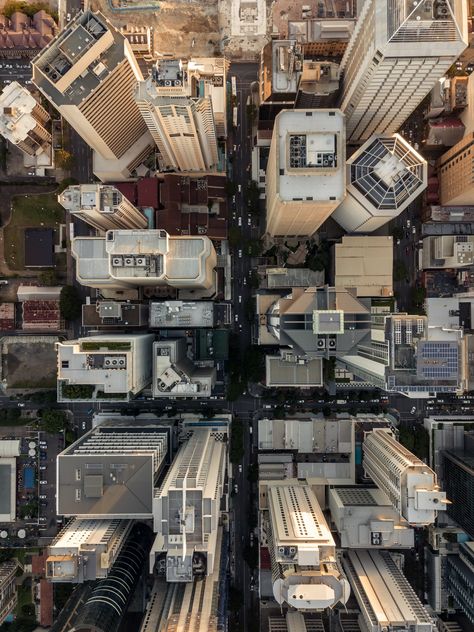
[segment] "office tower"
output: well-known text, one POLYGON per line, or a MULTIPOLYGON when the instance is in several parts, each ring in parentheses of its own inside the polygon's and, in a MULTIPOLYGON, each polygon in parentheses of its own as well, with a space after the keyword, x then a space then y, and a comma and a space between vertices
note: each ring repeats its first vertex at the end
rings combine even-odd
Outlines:
POLYGON ((344 116, 340 110, 326 110, 285 110, 279 113, 275 120, 266 173, 267 181, 266 193, 267 205, 267 215, 266 232, 273 237, 284 237, 293 236, 310 237, 332 213, 342 201, 345 195, 345 125, 344 116))
POLYGON ((216 170, 219 162, 218 139, 225 137, 226 63, 223 58, 192 59, 187 62, 177 59, 164 58, 157 61, 150 77, 145 81, 139 81, 135 94, 135 98, 141 113, 160 152, 159 159, 161 170, 194 171, 203 171, 216 170))
POLYGON ((336 549, 334 541, 316 497, 310 486, 301 482, 295 484, 282 481, 270 481, 265 484, 267 509, 262 518, 268 541, 272 570, 273 594, 278 604, 285 604, 301 611, 319 611, 334 607, 339 602, 345 604, 349 598, 350 588, 336 561, 336 549))
POLYGON ((343 84, 340 107, 347 117, 347 142, 359 142, 367 140, 375 133, 389 135, 397 131, 403 123, 452 65, 468 44, 466 6, 462 0, 443 0, 436 2, 421 0, 415 4, 404 0, 370 0, 365 2, 341 63, 343 84))
POLYGON ((399 630, 410 630, 410 632, 436 632, 436 622, 422 604, 408 581, 400 569, 391 553, 387 551, 361 550, 349 550, 344 552, 342 563, 361 611, 360 618, 361 629, 368 630, 372 632, 395 632, 399 630))
POLYGON ((84 519, 108 520, 113 519, 148 519, 152 518, 154 489, 167 458, 170 444, 169 428, 158 424, 152 420, 135 419, 132 423, 130 420, 105 422, 83 436, 57 456, 57 511, 58 515, 73 516, 84 519))
POLYGON ((211 240, 205 236, 170 236, 165 230, 114 230, 106 232, 105 237, 76 237, 72 242, 71 250, 76 262, 76 279, 83 285, 96 288, 126 289, 141 286, 168 286, 183 289, 212 291, 216 283, 216 273, 217 255, 211 240))
POLYGON ((74 217, 78 217, 99 231, 106 231, 110 229, 135 229, 147 227, 147 219, 118 189, 111 185, 95 184, 71 185, 58 195, 58 202, 74 217))
POLYGON ((474 539, 474 457, 466 451, 452 451, 448 450, 443 452, 444 462, 444 484, 447 496, 452 502, 448 508, 448 515, 474 539))
POLYGON ((400 136, 396 134, 391 137, 372 137, 346 161, 346 197, 334 212, 332 217, 348 232, 358 232, 369 233, 379 228, 398 216, 404 209, 423 192, 427 185, 427 162, 400 136))
POLYGON ((329 507, 332 521, 336 527, 340 538, 341 547, 350 549, 359 548, 393 548, 397 549, 414 547, 414 531, 392 506, 385 493, 378 489, 362 487, 330 487, 329 492, 329 507))
POLYGON ((126 612, 142 574, 152 539, 151 530, 141 522, 134 526, 108 576, 95 584, 88 598, 72 616, 73 622, 70 632, 118 632, 123 617, 126 612))
POLYGON ((26 154, 33 157, 45 153, 48 157, 48 163, 51 164, 51 144, 52 138, 50 133, 45 126, 50 120, 49 114, 34 98, 25 87, 14 81, 5 87, 0 95, 0 134, 26 154))
POLYGON ((182 397, 207 398, 211 396, 213 388, 216 382, 216 370, 214 366, 199 367, 193 361, 188 358, 186 338, 179 338, 175 339, 167 338, 153 343, 153 374, 152 391, 153 397, 160 398, 168 397, 173 399, 182 397))
POLYGON ((446 492, 440 491, 435 473, 418 458, 398 442, 388 429, 377 428, 372 431, 365 433, 363 445, 363 467, 365 472, 387 496, 390 501, 400 514, 411 526, 425 526, 431 524, 435 521, 438 511, 446 510, 446 492))
POLYGON ((148 328, 149 316, 149 305, 146 303, 142 303, 130 301, 114 301, 100 300, 95 303, 87 304, 82 304, 82 326, 87 328, 116 330, 144 328, 148 328))
POLYGON ((211 328, 216 326, 216 320, 218 316, 218 309, 215 303, 210 301, 187 301, 165 300, 167 301, 153 302, 150 303, 150 309, 149 326, 153 329, 171 329, 176 328, 180 329, 211 328))
POLYGON ((150 384, 152 372, 151 359, 154 334, 103 334, 75 340, 66 340, 57 343, 58 389, 58 401, 108 401, 112 400, 127 401, 150 384))
POLYGON ((437 164, 438 170, 440 199, 442 205, 462 206, 465 205, 469 206, 473 204, 474 196, 474 186, 472 175, 474 164, 474 133, 471 132, 455 145, 446 151, 439 159, 437 164))
POLYGON ((7 617, 14 609, 18 603, 16 587, 16 572, 18 568, 18 564, 16 560, 11 560, 0 563, 0 625, 4 622, 7 617))
POLYGON ((48 548, 48 556, 46 560, 46 576, 49 581, 79 583, 105 578, 114 564, 133 525, 133 520, 107 519, 92 519, 74 519, 61 531, 48 548))
POLYGON ((474 263, 474 235, 459 234, 429 235, 423 239, 422 258, 422 270, 439 269, 452 269, 461 271, 462 268, 470 268, 474 263))
POLYGON ((94 151, 94 173, 103 181, 128 179, 152 149, 153 143, 133 97, 136 82, 144 79, 127 39, 107 21, 103 15, 88 10, 79 14, 41 52, 32 62, 34 83, 42 93, 94 151))
POLYGON ((447 555, 447 590, 454 599, 457 607, 461 609, 465 616, 474 624, 474 595, 473 591, 474 581, 474 542, 465 542, 460 544, 458 555, 447 555))
POLYGON ((221 501, 224 491, 227 456, 227 423, 215 423, 215 429, 190 427, 188 440, 182 445, 153 500, 154 530, 157 534, 152 548, 150 560, 153 569, 155 559, 164 560, 167 582, 192 582, 195 578, 210 575, 214 572, 221 501))
POLYGON ((352 236, 346 235, 342 237, 342 243, 335 244, 335 271, 334 286, 340 288, 355 288, 357 297, 389 297, 393 295, 393 238, 389 236, 352 236))

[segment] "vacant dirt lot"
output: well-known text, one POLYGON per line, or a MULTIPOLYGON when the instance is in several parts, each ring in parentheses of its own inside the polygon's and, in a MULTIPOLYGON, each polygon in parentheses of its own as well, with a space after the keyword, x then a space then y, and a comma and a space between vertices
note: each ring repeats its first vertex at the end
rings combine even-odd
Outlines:
POLYGON ((56 386, 56 353, 54 344, 55 340, 51 337, 51 342, 40 342, 16 343, 8 344, 8 352, 2 355, 2 369, 3 377, 6 381, 8 389, 29 388, 51 388, 56 386))

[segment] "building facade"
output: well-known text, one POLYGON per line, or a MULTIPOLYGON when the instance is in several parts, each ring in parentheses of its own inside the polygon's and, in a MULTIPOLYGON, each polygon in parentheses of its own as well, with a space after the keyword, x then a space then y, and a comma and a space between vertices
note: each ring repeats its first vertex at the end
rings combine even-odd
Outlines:
POLYGON ((266 173, 267 216, 266 223, 266 232, 273 237, 284 237, 293 236, 310 237, 326 220, 342 201, 345 195, 345 125, 344 116, 340 110, 323 110, 285 110, 279 113, 275 120, 266 173))
POLYGON ((16 587, 16 572, 18 568, 18 564, 16 560, 11 560, 0 563, 0 625, 4 622, 6 618, 15 608, 18 602, 16 587))
POLYGON ((5 87, 0 95, 0 134, 6 139, 16 146, 29 156, 36 156, 40 154, 47 154, 49 161, 51 165, 52 137, 46 126, 50 120, 49 114, 34 98, 25 87, 14 81, 5 87))
POLYGON ((440 200, 442 205, 450 205, 455 206, 472 205, 474 193, 474 185, 472 175, 474 164, 474 131, 467 135, 455 145, 445 152, 438 160, 438 169, 440 200))
POLYGON ((153 148, 153 142, 133 97, 133 91, 137 81, 143 81, 143 76, 127 39, 109 23, 103 15, 88 10, 79 14, 33 60, 33 82, 42 93, 94 151, 94 172, 102 181, 127 180, 153 148))
POLYGON ((341 63, 343 83, 340 107, 347 117, 347 138, 349 142, 363 142, 375 134, 389 135, 395 133, 423 99, 444 75, 468 44, 466 4, 460 0, 439 3, 423 0, 414 5, 406 0, 370 0, 364 4, 341 63))
POLYGON ((218 58, 205 60, 195 59, 185 62, 178 59, 162 59, 157 62, 150 77, 145 81, 139 82, 135 94, 135 98, 141 113, 159 150, 160 165, 163 170, 190 171, 217 171, 219 159, 218 150, 218 138, 223 135, 222 125, 218 126, 214 113, 214 102, 217 110, 221 110, 226 99, 225 93, 226 61, 218 58))
POLYGON ((444 483, 447 494, 452 503, 448 508, 448 515, 474 539, 474 458, 466 451, 453 451, 447 450, 443 453, 444 467, 444 483))
POLYGON ((106 231, 110 229, 143 229, 147 227, 147 219, 118 189, 111 185, 95 184, 71 185, 58 195, 58 202, 74 217, 78 217, 99 231, 106 231))

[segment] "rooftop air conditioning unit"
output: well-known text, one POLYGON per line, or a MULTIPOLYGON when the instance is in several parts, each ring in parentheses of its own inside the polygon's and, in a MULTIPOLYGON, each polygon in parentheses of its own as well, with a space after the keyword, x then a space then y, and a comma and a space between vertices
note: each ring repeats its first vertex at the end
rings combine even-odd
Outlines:
POLYGON ((118 365, 124 367, 126 363, 125 358, 119 358, 118 361, 118 365))
POLYGON ((285 555, 285 547, 280 546, 279 548, 278 546, 278 551, 279 555, 285 555))
POLYGON ((180 80, 175 80, 175 86, 180 86, 182 85, 182 81, 180 80))
POLYGON ((169 80, 165 80, 165 86, 171 86, 172 84, 173 83, 169 80))
POLYGON ((133 257, 126 257, 124 260, 124 265, 129 267, 133 267, 135 265, 135 261, 133 257))
POLYGON ((336 347, 336 340, 334 339, 330 339, 328 342, 328 347, 331 349, 335 349, 336 347))
POLYGON ((325 349, 326 347, 326 343, 325 339, 318 339, 317 344, 317 349, 325 349))
POLYGON ((144 257, 136 257, 135 260, 135 264, 138 266, 145 266, 146 264, 146 258, 144 257))
POLYGON ((116 267, 124 266, 123 265, 123 258, 120 256, 116 256, 112 257, 112 265, 116 267))

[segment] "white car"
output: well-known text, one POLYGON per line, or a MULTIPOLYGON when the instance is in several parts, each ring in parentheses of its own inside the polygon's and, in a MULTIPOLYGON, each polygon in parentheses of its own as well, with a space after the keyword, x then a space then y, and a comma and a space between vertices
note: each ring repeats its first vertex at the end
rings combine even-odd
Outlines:
POLYGON ((42 500, 47 500, 47 495, 39 495, 39 499, 42 500))
POLYGON ((40 480, 39 483, 41 485, 46 485, 49 483, 45 480, 40 480))
POLYGON ((238 314, 235 314, 234 319, 236 323, 238 322, 239 318, 238 319, 238 314))
POLYGON ((239 464, 238 469, 239 473, 242 473, 243 470, 242 465, 243 464, 239 464))
POLYGON ((408 220, 407 218, 406 223, 407 228, 410 228, 411 224, 411 222, 409 218, 408 220))
POLYGON ((248 226, 251 226, 251 219, 252 218, 248 217, 248 226))
POLYGON ((416 228, 414 225, 412 228, 412 234, 416 234, 416 228))
POLYGON ((21 408, 25 406, 25 404, 23 403, 18 403, 17 406, 21 408))
POLYGON ((238 486, 236 483, 234 486, 234 493, 237 494, 238 494, 238 486))
POLYGON ((242 303, 242 297, 240 294, 238 299, 239 301, 239 303, 242 303))
POLYGON ((238 226, 242 226, 242 219, 240 216, 238 219, 238 226))
POLYGON ((238 251, 238 257, 241 258, 242 258, 242 251, 240 248, 238 251))
POLYGON ((238 186, 238 192, 241 193, 242 189, 242 187, 240 183, 238 186))
POLYGON ((416 413, 416 406, 413 406, 410 412, 411 415, 412 413, 412 415, 416 413))
POLYGON ((82 430, 86 430, 86 422, 82 422, 82 430))

